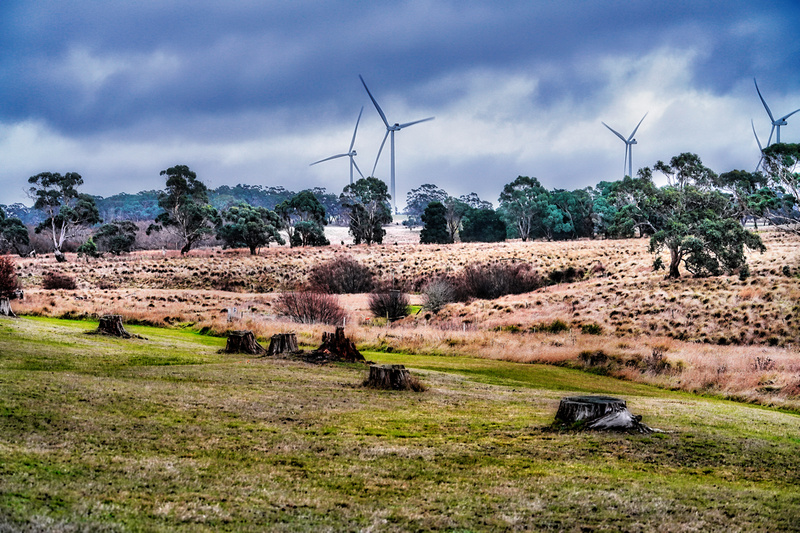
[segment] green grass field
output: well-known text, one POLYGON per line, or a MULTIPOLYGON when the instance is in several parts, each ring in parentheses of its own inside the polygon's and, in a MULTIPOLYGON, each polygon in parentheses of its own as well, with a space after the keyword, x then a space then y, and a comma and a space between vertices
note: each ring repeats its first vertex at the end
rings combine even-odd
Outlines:
POLYGON ((516 364, 478 359, 366 352, 368 360, 405 364, 428 388, 423 393, 374 391, 360 386, 368 371, 361 365, 314 366, 294 361, 219 354, 226 340, 178 330, 127 327, 146 339, 119 340, 85 334, 93 323, 24 318, 0 321, 0 531, 400 531, 431 530, 462 531, 800 531, 800 416, 769 409, 671 392, 558 367, 516 364), (610 394, 625 398, 631 411, 644 416, 644 422, 667 432, 650 435, 562 432, 550 428, 560 398, 573 392, 610 394))

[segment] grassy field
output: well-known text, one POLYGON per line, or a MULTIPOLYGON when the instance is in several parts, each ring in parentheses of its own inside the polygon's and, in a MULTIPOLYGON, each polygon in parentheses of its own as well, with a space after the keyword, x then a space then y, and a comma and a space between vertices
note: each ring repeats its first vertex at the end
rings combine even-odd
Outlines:
POLYGON ((95 326, 89 322, 23 318, 0 320, 0 531, 402 531, 425 530, 465 531, 510 530, 601 531, 800 531, 800 417, 792 413, 665 390, 560 367, 459 357, 366 353, 368 360, 406 364, 428 389, 423 393, 375 391, 361 387, 367 371, 360 365, 314 366, 284 359, 248 358, 217 353, 225 340, 181 330, 127 326, 146 339, 120 340, 84 334, 95 326), (642 435, 562 432, 550 427, 560 398, 573 392, 611 394, 625 398, 631 410, 665 433, 642 435))

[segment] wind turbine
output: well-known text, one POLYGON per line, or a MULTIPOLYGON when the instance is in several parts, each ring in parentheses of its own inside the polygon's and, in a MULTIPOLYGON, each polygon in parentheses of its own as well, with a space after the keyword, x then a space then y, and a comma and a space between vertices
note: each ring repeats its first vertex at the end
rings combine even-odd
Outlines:
POLYGON ((353 148, 359 123, 363 112, 363 105, 362 107, 355 126, 354 132, 348 152, 346 153, 336 155, 314 162, 309 165, 312 166, 325 161, 347 156, 350 158, 350 184, 353 185, 353 168, 355 168, 363 179, 365 177, 358 167, 353 158, 358 154, 353 148))
POLYGON ((632 170, 632 145, 637 144, 637 142, 634 138, 634 136, 639 127, 648 113, 646 113, 631 134, 627 139, 619 133, 603 122, 600 122, 605 126, 625 143, 625 155, 623 169, 624 177, 625 175, 633 177, 632 170), (627 174, 625 168, 626 164, 627 166, 627 174))
POLYGON ((757 172, 762 163, 764 159, 764 150, 762 146, 758 137, 755 129, 753 120, 751 118, 751 124, 756 141, 760 151, 761 156, 757 165, 754 172, 757 172))
POLYGON ((788 124, 786 119, 800 110, 800 108, 776 120, 760 92, 755 77, 754 79, 754 83, 760 98, 770 118, 772 125, 772 127, 768 141, 767 147, 771 144, 772 134, 777 127, 776 143, 780 143, 780 127, 788 124))
POLYGON ((395 141, 394 143, 395 132, 415 124, 432 120, 436 117, 431 117, 403 124, 397 123, 390 125, 384 113, 375 99, 369 90, 362 76, 359 75, 363 85, 385 125, 387 130, 378 152, 372 174, 374 176, 378 161, 387 138, 391 133, 391 180, 390 185, 393 211, 397 214, 396 204, 395 181, 395 141))

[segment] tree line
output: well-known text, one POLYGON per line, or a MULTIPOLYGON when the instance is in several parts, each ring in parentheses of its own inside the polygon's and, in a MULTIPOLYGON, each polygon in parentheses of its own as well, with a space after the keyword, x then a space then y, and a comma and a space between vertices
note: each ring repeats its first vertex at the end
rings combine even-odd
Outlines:
MULTIPOLYGON (((502 188, 497 209, 474 193, 456 198, 434 184, 426 184, 407 193, 407 226, 422 225, 421 242, 445 244, 453 241, 500 241, 508 238, 556 240, 599 237, 612 238, 649 237, 656 268, 665 268, 669 277, 677 277, 681 266, 696 276, 736 272, 747 275, 744 249, 764 250, 759 236, 746 228, 746 224, 772 223, 795 232, 800 228, 800 144, 774 144, 764 150, 761 171, 750 172, 739 170, 718 174, 704 166, 698 155, 687 152, 639 170, 637 176, 572 191, 544 188, 536 177, 520 176, 502 188), (667 185, 659 188, 654 181, 654 171, 666 177, 667 185), (660 252, 666 250, 671 257, 666 265, 661 258, 660 252)), ((223 186, 214 191, 216 207, 211 203, 211 192, 186 165, 178 165, 160 172, 166 178, 166 190, 114 196, 116 215, 155 200, 156 207, 144 210, 152 221, 146 233, 169 231, 179 239, 184 254, 206 237, 216 237, 227 247, 247 247, 254 254, 269 243, 285 244, 284 233, 292 246, 316 246, 328 244, 323 227, 330 222, 346 223, 356 244, 382 243, 385 225, 393 222, 386 183, 373 177, 363 178, 346 187, 338 197, 320 188, 293 193, 281 187, 223 186)), ((42 214, 34 232, 48 234, 57 258, 63 260, 63 244, 93 226, 93 233, 77 251, 91 257, 105 251, 122 254, 134 248, 138 228, 130 218, 102 223, 97 197, 78 192, 84 180, 77 173, 62 174, 46 172, 28 178, 33 208, 42 214)), ((0 248, 20 252, 29 242, 24 220, 0 208, 0 248)))

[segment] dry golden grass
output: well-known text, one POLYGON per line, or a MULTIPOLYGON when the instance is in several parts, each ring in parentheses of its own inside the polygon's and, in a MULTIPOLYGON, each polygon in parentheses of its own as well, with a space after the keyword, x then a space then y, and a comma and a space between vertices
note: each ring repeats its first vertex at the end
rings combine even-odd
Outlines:
POLYGON ((128 321, 189 326, 222 334, 228 329, 250 328, 262 339, 280 331, 297 330, 303 343, 317 344, 325 326, 299 326, 279 317, 274 308, 274 293, 303 286, 311 267, 345 252, 372 269, 376 276, 413 290, 435 276, 456 272, 473 262, 506 260, 530 262, 544 277, 552 270, 572 266, 589 271, 598 264, 603 267, 580 282, 550 286, 531 293, 449 305, 436 316, 423 311, 390 326, 371 323, 364 294, 339 297, 348 314, 348 333, 362 346, 447 355, 468 354, 497 359, 579 365, 579 353, 602 351, 618 364, 592 370, 685 390, 707 391, 764 403, 800 407, 800 357, 797 352, 800 335, 800 286, 797 238, 769 231, 762 234, 769 251, 750 257, 751 278, 741 281, 735 276, 700 279, 665 280, 663 272, 654 272, 646 240, 594 241, 434 245, 412 244, 417 234, 401 227, 391 227, 383 246, 342 246, 331 233, 332 246, 314 249, 268 248, 253 258, 244 250, 200 249, 180 258, 175 252, 142 252, 119 258, 58 264, 51 258, 17 259, 18 271, 26 293, 25 301, 14 302, 15 312, 53 316, 79 316, 119 313, 128 321), (39 289, 42 275, 50 270, 75 276, 79 288, 73 292, 39 289), (665 350, 670 372, 642 371, 656 346, 665 350), (552 334, 541 331, 557 319, 571 327, 567 333, 552 334), (581 326, 599 325, 602 335, 581 334, 581 326), (238 310, 229 322, 229 308, 238 310))

